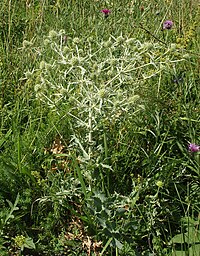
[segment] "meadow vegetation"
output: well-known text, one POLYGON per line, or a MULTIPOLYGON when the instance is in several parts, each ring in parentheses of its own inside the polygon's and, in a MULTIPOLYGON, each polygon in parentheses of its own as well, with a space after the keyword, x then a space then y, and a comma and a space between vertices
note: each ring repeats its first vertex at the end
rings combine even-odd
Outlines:
POLYGON ((162 0, 158 1, 120 0, 71 0, 67 1, 51 0, 2 0, 0 4, 0 190, 0 255, 71 255, 158 256, 200 256, 200 249, 200 141, 200 9, 199 0, 162 0))

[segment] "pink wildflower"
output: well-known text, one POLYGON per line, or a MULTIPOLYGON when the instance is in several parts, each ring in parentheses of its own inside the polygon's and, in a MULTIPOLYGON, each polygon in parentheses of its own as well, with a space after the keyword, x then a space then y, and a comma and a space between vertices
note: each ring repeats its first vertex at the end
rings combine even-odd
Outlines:
POLYGON ((106 16, 104 17, 108 17, 111 12, 111 10, 107 9, 102 9, 101 12, 106 16))
POLYGON ((166 20, 163 24, 163 29, 166 30, 166 29, 169 30, 172 28, 173 24, 174 23, 170 20, 166 20))
POLYGON ((200 146, 196 145, 197 144, 190 143, 188 147, 189 151, 192 152, 196 152, 200 151, 200 146))

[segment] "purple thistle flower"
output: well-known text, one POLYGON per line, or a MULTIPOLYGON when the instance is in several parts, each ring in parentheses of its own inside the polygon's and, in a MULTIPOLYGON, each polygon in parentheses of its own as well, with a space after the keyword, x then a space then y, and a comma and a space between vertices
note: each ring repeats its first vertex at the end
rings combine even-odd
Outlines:
POLYGON ((107 9, 102 9, 101 11, 105 16, 105 18, 107 18, 111 12, 111 10, 107 9))
POLYGON ((192 152, 196 152, 200 151, 200 146, 196 145, 197 144, 190 143, 188 147, 189 151, 192 152))
POLYGON ((166 20, 163 24, 163 29, 166 30, 166 29, 169 30, 172 28, 173 24, 174 23, 170 20, 166 20))

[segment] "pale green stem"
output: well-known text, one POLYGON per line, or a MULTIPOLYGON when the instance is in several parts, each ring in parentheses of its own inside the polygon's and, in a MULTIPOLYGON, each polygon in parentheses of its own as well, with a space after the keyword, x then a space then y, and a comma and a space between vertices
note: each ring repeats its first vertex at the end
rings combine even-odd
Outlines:
POLYGON ((89 106, 89 111, 88 126, 89 130, 88 141, 89 146, 88 153, 89 159, 91 159, 92 147, 92 112, 91 101, 90 99, 89 106))

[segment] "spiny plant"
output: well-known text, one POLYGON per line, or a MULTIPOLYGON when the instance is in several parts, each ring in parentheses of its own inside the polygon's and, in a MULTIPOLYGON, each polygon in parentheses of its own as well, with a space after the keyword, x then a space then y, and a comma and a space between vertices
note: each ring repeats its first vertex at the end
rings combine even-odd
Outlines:
MULTIPOLYGON (((194 142, 198 143, 199 125, 199 97, 198 88, 199 74, 198 1, 142 1, 117 1, 80 1, 33 1, 8 1, 4 0, 0 2, 1 76, 1 137, 0 141, 1 153, 1 196, 13 202, 16 196, 16 191, 20 193, 18 216, 13 219, 11 225, 5 226, 6 242, 12 236, 11 243, 18 252, 26 254, 26 241, 24 233, 31 232, 35 235, 34 241, 38 241, 36 251, 46 254, 86 255, 79 242, 70 240, 71 229, 66 236, 66 221, 73 215, 84 221, 86 229, 105 242, 101 254, 130 255, 143 254, 170 255, 162 248, 167 246, 168 235, 175 236, 174 255, 180 253, 184 255, 197 252, 198 240, 187 240, 189 234, 197 233, 199 205, 199 155, 188 151, 185 145, 194 142), (58 133, 65 143, 65 151, 56 154, 46 149, 58 133), (176 229, 182 215, 187 215, 187 224, 181 222, 182 237, 176 229), (163 22, 167 19, 173 20, 173 27, 169 30, 162 30, 163 22), (35 42, 50 28, 60 31, 52 31, 40 44, 35 42), (107 18, 100 10, 106 7, 111 10, 107 18), (84 205, 83 213, 77 212, 76 206, 84 205), (195 224, 190 226, 189 216, 194 216, 195 224), (34 200, 31 218, 28 210, 34 200), (67 27, 67 34, 59 29, 67 27), (130 207, 130 199, 137 203, 130 207), (40 212, 36 211, 38 201, 40 212), (127 239, 133 234, 133 241, 127 239), (181 60, 191 57, 187 62, 181 60), (88 216, 90 211, 95 217, 88 216), (25 77, 21 78, 25 68, 25 77), (181 243, 185 239, 188 243, 181 243)), ((3 220, 7 211, 5 202, 1 203, 3 220)), ((79 238, 75 230, 72 237, 79 238)))
MULTIPOLYGON (((116 38, 112 36, 107 41, 96 41, 94 38, 90 37, 85 40, 78 38, 69 38, 66 34, 64 30, 57 32, 53 30, 44 39, 40 47, 31 46, 32 51, 37 51, 40 59, 40 65, 34 70, 25 72, 26 83, 30 85, 34 86, 36 98, 45 106, 49 108, 52 112, 56 112, 62 119, 66 117, 70 119, 71 135, 71 147, 76 149, 81 162, 87 162, 88 166, 100 166, 111 171, 111 167, 107 165, 108 155, 109 126, 117 126, 120 122, 121 128, 126 120, 135 115, 144 108, 143 103, 143 99, 139 97, 138 91, 144 89, 146 81, 159 76, 160 73, 167 73, 172 66, 178 62, 185 61, 182 52, 176 50, 176 45, 172 44, 167 47, 159 43, 141 42, 134 38, 127 38, 122 35, 116 38), (65 109, 66 113, 61 115, 61 109, 65 109)), ((90 181, 93 178, 87 168, 85 174, 90 181)))
MULTIPOLYGON (((121 250, 122 246, 121 241, 123 240, 119 234, 118 226, 122 219, 120 214, 118 224, 112 217, 113 212, 109 209, 104 211, 94 209, 100 204, 92 205, 91 200, 98 200, 95 192, 98 186, 105 194, 110 195, 108 201, 111 206, 115 204, 115 197, 112 192, 110 179, 117 173, 117 167, 113 169, 112 155, 110 146, 118 143, 118 134, 130 127, 130 121, 138 118, 139 113, 143 111, 146 99, 139 96, 145 92, 150 81, 158 81, 156 92, 158 98, 160 91, 162 74, 166 74, 177 64, 185 61, 184 52, 177 49, 175 44, 165 45, 160 43, 142 42, 134 38, 127 38, 122 35, 116 38, 112 36, 105 41, 98 41, 91 37, 86 40, 68 37, 64 30, 57 32, 53 30, 44 39, 39 47, 31 43, 24 44, 26 51, 38 56, 40 63, 34 70, 28 70, 25 74, 24 80, 29 88, 34 88, 36 98, 43 107, 63 120, 67 120, 71 133, 71 137, 67 146, 69 151, 64 155, 73 161, 72 165, 79 180, 87 203, 85 210, 87 226, 97 231, 102 229, 100 238, 106 240, 111 234, 113 240, 107 239, 108 246, 114 246, 121 250), (95 219, 89 217, 88 207, 92 209, 93 213, 99 217, 95 219), (113 224, 109 226, 106 219, 110 220, 113 224)), ((150 218, 153 223, 148 227, 150 234, 160 221, 155 221, 159 214, 152 209, 159 206, 160 202, 156 197, 152 204, 148 198, 142 199, 149 208, 149 214, 143 216, 147 223, 143 227, 145 231, 150 218)), ((46 199, 53 203, 58 199, 48 195, 38 200, 45 203, 46 199)), ((141 182, 143 191, 146 191, 149 183, 141 182)), ((109 208, 106 201, 101 203, 103 208, 109 208)), ((139 204, 138 211, 144 211, 143 207, 139 204)), ((136 234, 136 241, 143 232, 136 234)), ((154 243, 156 247, 160 243, 157 239, 154 243)), ((118 210, 112 209, 116 215, 118 210)), ((120 157, 124 158, 124 151, 120 157)), ((161 231, 158 227, 157 234, 161 231)))

